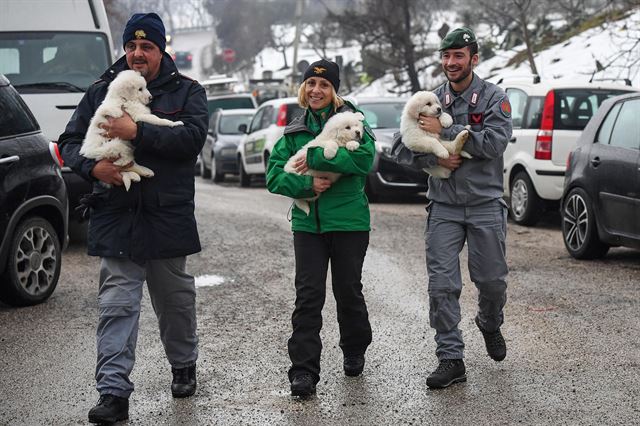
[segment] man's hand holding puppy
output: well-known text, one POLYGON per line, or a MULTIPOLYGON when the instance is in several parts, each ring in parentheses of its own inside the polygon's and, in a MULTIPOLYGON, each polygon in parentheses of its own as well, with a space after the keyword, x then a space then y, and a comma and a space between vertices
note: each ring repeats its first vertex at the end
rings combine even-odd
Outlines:
MULTIPOLYGON (((418 122, 420 129, 430 133, 440 134, 442 127, 440 120, 436 117, 432 117, 421 114, 420 113, 418 122)), ((448 159, 438 158, 438 165, 439 165, 453 171, 458 168, 459 168, 462 162, 462 157, 457 154, 450 154, 448 159)))

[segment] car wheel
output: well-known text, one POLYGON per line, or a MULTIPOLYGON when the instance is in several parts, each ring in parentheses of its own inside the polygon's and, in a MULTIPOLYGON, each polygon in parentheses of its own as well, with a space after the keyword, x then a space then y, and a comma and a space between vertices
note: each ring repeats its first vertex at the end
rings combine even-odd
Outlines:
POLYGON ((220 173, 217 171, 216 160, 215 162, 215 157, 212 156, 211 161, 211 177, 213 182, 218 183, 223 182, 224 180, 224 173, 220 173))
POLYGON ((53 292, 57 284, 61 267, 61 245, 56 231, 48 221, 40 217, 29 217, 18 224, 11 238, 7 266, 3 279, 3 284, 0 288, 0 300, 10 305, 17 306, 25 306, 37 304, 46 300, 53 292))
POLYGON ((565 199, 562 211, 562 231, 564 244, 571 256, 577 259, 591 259, 603 257, 609 251, 609 245, 603 243, 599 240, 595 218, 590 198, 584 190, 580 188, 574 188, 569 193, 565 199))
POLYGON ((240 184, 241 187, 249 187, 251 183, 251 176, 246 173, 243 163, 241 158, 239 156, 238 160, 239 166, 238 165, 239 170, 240 184))
POLYGON ((509 211, 512 218, 517 224, 528 226, 535 225, 538 221, 544 209, 544 205, 537 193, 527 173, 525 172, 519 172, 510 184, 510 200, 509 211))
POLYGON ((200 162, 200 174, 203 179, 209 179, 211 176, 211 171, 206 165, 204 159, 204 155, 203 155, 200 162))

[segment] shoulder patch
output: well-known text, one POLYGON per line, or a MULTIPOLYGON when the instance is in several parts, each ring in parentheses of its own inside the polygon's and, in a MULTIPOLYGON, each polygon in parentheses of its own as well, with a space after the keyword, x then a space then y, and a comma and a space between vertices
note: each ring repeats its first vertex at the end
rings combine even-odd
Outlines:
POLYGON ((511 116, 511 106, 509 102, 508 98, 505 97, 502 101, 500 106, 500 110, 503 115, 508 118, 512 117, 511 116))

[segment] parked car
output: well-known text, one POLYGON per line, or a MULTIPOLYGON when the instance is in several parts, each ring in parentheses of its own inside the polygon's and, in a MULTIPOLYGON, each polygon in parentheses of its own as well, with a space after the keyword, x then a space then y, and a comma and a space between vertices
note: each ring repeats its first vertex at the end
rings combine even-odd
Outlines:
POLYGON ((233 94, 224 94, 207 97, 209 119, 217 109, 254 109, 258 107, 255 97, 250 93, 237 93, 233 94))
POLYGON ((29 109, 5 76, 0 73, 0 183, 0 270, 0 301, 15 306, 31 305, 43 302, 53 293, 58 281, 61 265, 61 253, 67 241, 68 211, 68 199, 64 180, 61 173, 62 161, 57 145, 43 136, 38 123, 29 109))
POLYGON ((299 106, 296 96, 271 100, 264 103, 258 108, 249 125, 246 136, 244 136, 238 146, 237 157, 241 186, 246 187, 250 185, 253 176, 264 175, 271 151, 274 145, 283 134, 285 126, 298 116, 303 114, 303 110, 299 106))
POLYGON ((193 55, 188 51, 176 51, 173 56, 174 61, 176 66, 180 69, 191 69, 192 65, 193 55))
POLYGON ((562 193, 567 157, 587 123, 601 104, 610 97, 636 90, 631 87, 618 84, 589 83, 557 80, 546 82, 516 80, 498 83, 507 93, 512 107, 513 134, 504 154, 504 175, 505 197, 509 199, 509 209, 512 220, 521 225, 535 225, 544 210, 558 207, 562 193))
POLYGON ((238 165, 236 153, 239 142, 245 134, 241 129, 247 128, 255 112, 255 109, 230 109, 226 110, 220 109, 213 113, 209 122, 208 134, 200 156, 201 174, 202 178, 211 178, 215 182, 220 182, 224 181, 225 174, 238 175, 238 165))
POLYGON ((624 246, 640 248, 640 93, 619 96, 605 101, 586 127, 578 141, 576 149, 569 156, 562 201, 562 230, 564 243, 571 256, 578 259, 589 259, 603 257, 611 246, 624 246))
POLYGON ((369 201, 374 202, 386 195, 409 194, 427 191, 427 175, 422 171, 399 165, 390 156, 393 135, 399 131, 401 115, 408 98, 370 98, 362 97, 356 99, 357 107, 362 110, 368 123, 374 132, 376 139, 376 153, 373 165, 366 182, 365 190, 369 201))

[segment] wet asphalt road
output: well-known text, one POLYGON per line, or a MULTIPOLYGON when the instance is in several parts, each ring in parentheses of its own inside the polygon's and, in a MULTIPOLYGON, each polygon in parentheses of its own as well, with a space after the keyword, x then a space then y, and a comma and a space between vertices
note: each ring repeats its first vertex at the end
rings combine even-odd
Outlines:
MULTIPOLYGON (((558 217, 552 214, 535 230, 508 223, 509 293, 503 330, 508 346, 507 360, 496 364, 485 353, 481 335, 474 325, 476 290, 466 271, 466 249, 461 256, 465 286, 461 297, 468 381, 445 390, 430 391, 424 381, 435 365, 433 334, 428 322, 423 233, 425 214, 422 197, 371 205, 373 230, 365 263, 363 280, 374 334, 363 376, 349 379, 342 372, 334 301, 329 290, 324 314, 322 371, 317 396, 303 403, 289 398, 286 348, 294 299, 292 238, 286 218, 289 200, 270 194, 260 185, 241 190, 236 183, 216 185, 197 177, 197 211, 203 251, 189 258, 188 268, 202 283, 209 274, 224 278, 223 284, 198 288, 199 353, 197 394, 187 400, 174 400, 170 394, 170 368, 164 356, 152 308, 145 290, 135 368, 131 378, 137 387, 131 398, 130 425, 341 424, 637 424, 640 417, 640 252, 614 248, 604 260, 580 262, 569 257, 562 243, 558 217)), ((98 260, 85 255, 83 245, 72 244, 64 254, 60 284, 47 304, 17 310, 0 304, 0 425, 86 424, 87 412, 97 399, 94 383, 96 303, 98 260)))

